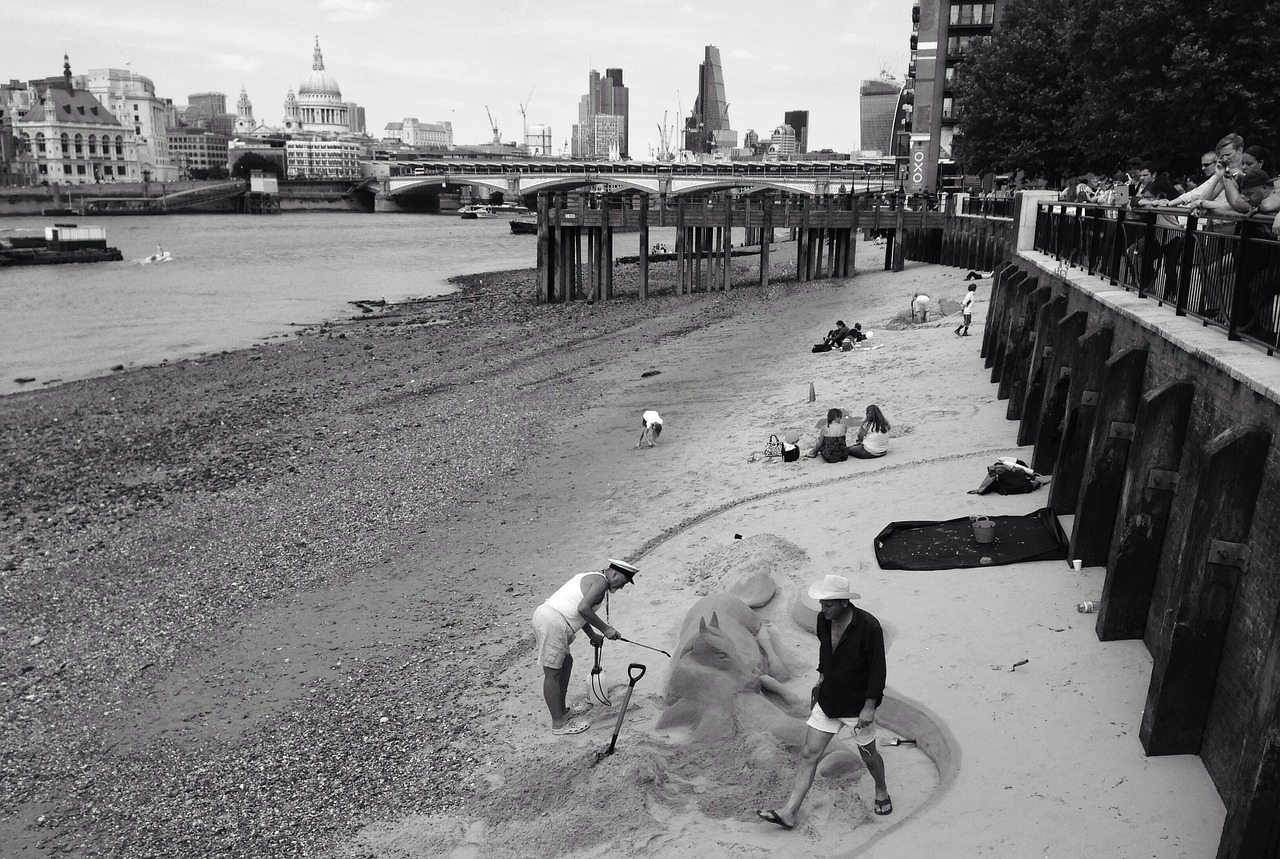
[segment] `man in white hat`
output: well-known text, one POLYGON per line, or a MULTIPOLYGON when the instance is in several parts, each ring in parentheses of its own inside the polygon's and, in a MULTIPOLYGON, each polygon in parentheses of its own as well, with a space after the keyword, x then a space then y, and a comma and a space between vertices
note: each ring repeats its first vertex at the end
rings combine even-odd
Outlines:
POLYGON ((760 817, 785 829, 794 828, 798 811, 813 781, 818 763, 832 738, 845 726, 851 727, 860 755, 875 783, 874 814, 885 815, 892 813, 892 802, 887 790, 883 758, 876 748, 876 711, 882 701, 886 679, 886 667, 883 631, 877 618, 850 602, 861 597, 851 591, 849 580, 842 576, 829 574, 809 588, 809 596, 820 601, 821 609, 817 619, 817 634, 819 641, 819 681, 813 690, 813 704, 806 737, 789 798, 782 808, 757 811, 760 817))
POLYGON ((575 575, 534 611, 533 622, 540 664, 544 670, 543 694, 552 719, 552 732, 561 735, 581 733, 589 728, 590 723, 576 719, 590 708, 590 704, 571 712, 566 701, 573 660, 569 648, 578 630, 584 629, 594 646, 599 646, 605 638, 616 641, 622 635, 596 612, 597 607, 611 594, 632 583, 638 568, 621 560, 609 559, 608 566, 599 571, 591 571, 575 575))

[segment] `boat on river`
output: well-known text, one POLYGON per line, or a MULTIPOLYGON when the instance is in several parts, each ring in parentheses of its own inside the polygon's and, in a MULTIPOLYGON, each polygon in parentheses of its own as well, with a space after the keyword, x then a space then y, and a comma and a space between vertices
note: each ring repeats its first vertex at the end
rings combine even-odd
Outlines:
POLYGON ((469 219, 492 218, 497 216, 491 210, 491 206, 480 204, 474 204, 461 207, 458 211, 459 215, 462 219, 469 219))
POLYGON ((503 202, 499 204, 490 204, 488 207, 491 213, 497 216, 511 215, 518 216, 527 214, 531 211, 526 207, 520 204, 503 202))
POLYGON ((513 234, 537 234, 538 230, 538 218, 536 213, 529 213, 527 214, 518 216, 510 221, 510 229, 513 234))
POLYGON ((42 233, 35 230, 0 230, 0 266, 42 265, 87 262, 120 261, 124 258, 119 248, 107 247, 105 228, 63 223, 44 228, 42 233))

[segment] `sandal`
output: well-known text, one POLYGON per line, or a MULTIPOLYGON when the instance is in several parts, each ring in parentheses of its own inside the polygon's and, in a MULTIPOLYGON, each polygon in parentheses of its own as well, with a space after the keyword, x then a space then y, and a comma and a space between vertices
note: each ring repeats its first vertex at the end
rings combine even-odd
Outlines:
POLYGON ((573 720, 560 727, 552 727, 552 733, 556 735, 572 735, 581 733, 585 731, 590 727, 589 723, 573 720))
POLYGON ((874 814, 882 816, 891 814, 893 810, 891 797, 886 796, 884 800, 876 799, 874 802, 874 814))

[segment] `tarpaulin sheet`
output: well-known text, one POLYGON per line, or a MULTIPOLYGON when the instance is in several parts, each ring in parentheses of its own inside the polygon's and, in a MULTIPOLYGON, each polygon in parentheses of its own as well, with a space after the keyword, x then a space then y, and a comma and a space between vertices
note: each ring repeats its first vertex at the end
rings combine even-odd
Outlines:
POLYGON ((1066 560, 1068 553, 1068 541, 1052 508, 1046 507, 1022 516, 1010 515, 989 517, 995 525, 995 541, 981 545, 975 540, 972 517, 968 516, 946 521, 907 521, 891 523, 875 537, 875 549, 881 569, 934 570, 999 565, 1038 560, 1066 560))

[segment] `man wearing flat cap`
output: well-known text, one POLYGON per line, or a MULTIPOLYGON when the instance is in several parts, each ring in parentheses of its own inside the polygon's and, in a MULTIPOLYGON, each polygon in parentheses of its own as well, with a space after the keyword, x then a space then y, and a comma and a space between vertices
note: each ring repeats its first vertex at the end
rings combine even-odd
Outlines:
POLYGON ((879 622, 873 615, 853 605, 859 594, 852 592, 848 578, 837 575, 828 575, 812 585, 807 593, 821 605, 816 628, 819 644, 819 681, 813 691, 813 701, 806 737, 790 795, 784 807, 756 812, 762 819, 786 829, 794 828, 798 811, 813 781, 818 763, 831 740, 844 727, 851 727, 860 755, 875 783, 874 814, 881 815, 892 814, 892 802, 887 790, 883 759, 876 747, 876 711, 882 702, 886 679, 886 667, 883 631, 879 622))
POLYGON ((533 619, 539 662, 543 669, 543 694, 552 719, 552 732, 559 735, 576 734, 588 730, 590 723, 574 717, 582 715, 591 705, 575 711, 569 711, 566 700, 573 661, 569 648, 578 631, 584 629, 593 646, 599 646, 605 638, 616 641, 622 635, 597 613, 597 608, 609 595, 632 583, 639 568, 620 560, 609 559, 608 566, 598 571, 591 571, 575 575, 535 610, 533 619))

